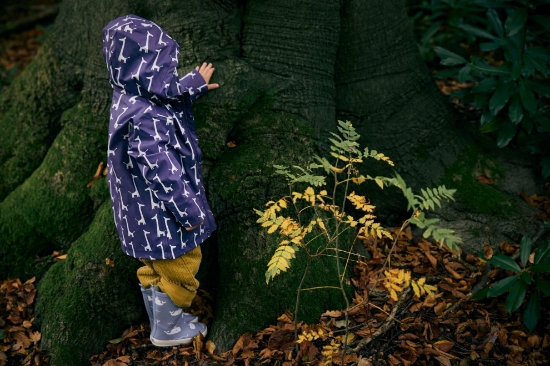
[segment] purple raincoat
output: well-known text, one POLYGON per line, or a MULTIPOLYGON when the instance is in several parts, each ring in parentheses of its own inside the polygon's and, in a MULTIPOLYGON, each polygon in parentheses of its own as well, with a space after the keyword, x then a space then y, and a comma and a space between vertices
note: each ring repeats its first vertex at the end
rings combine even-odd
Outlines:
POLYGON ((176 70, 180 47, 164 30, 154 23, 134 15, 129 15, 112 20, 103 30, 103 52, 110 78, 113 94, 110 116, 107 159, 109 188, 113 206, 114 219, 124 252, 132 257, 148 259, 174 259, 193 249, 207 239, 216 228, 214 219, 207 202, 203 185, 201 163, 202 157, 195 131, 191 100, 207 92, 207 84, 198 71, 192 70, 180 79, 176 70), (197 226, 194 230, 188 231, 184 228, 197 226))

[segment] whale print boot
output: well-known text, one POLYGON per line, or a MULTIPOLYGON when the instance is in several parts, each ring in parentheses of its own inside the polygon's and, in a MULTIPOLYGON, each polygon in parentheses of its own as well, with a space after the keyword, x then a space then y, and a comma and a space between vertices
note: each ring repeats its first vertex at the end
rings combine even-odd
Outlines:
MULTIPOLYGON (((152 284, 150 288, 146 288, 140 284, 139 284, 149 319, 151 329, 151 333, 153 333, 153 329, 155 324, 154 320, 153 311, 153 307, 152 288, 155 288, 156 291, 160 291, 158 286, 152 284)), ((198 317, 192 314, 188 313, 182 311, 182 316, 186 322, 198 322, 198 317)))
POLYGON ((190 321, 189 318, 184 316, 190 314, 184 313, 182 308, 173 303, 169 296, 159 290, 155 285, 151 290, 153 302, 153 322, 150 339, 155 346, 164 347, 190 344, 193 338, 197 336, 199 332, 206 336, 207 334, 207 328, 205 324, 196 321, 194 322, 190 321))

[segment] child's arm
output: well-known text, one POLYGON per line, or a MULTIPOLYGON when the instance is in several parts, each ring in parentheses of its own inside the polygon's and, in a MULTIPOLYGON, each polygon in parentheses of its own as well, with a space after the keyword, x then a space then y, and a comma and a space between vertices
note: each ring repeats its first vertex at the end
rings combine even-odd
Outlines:
POLYGON ((194 100, 200 95, 206 94, 208 90, 212 90, 218 88, 220 84, 209 84, 210 79, 215 69, 210 62, 208 65, 206 62, 201 65, 200 69, 198 66, 193 70, 192 70, 181 78, 179 80, 181 86, 181 90, 187 91, 190 94, 191 100, 194 100))

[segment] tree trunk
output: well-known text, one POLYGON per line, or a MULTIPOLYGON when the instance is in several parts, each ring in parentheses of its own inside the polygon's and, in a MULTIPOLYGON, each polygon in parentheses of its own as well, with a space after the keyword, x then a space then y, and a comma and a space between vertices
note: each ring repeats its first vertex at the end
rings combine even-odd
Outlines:
MULTIPOLYGON (((273 173, 272 164, 298 164, 308 161, 312 152, 326 150, 326 137, 335 127, 337 118, 353 120, 363 137, 363 143, 392 157, 398 170, 414 188, 442 183, 459 188, 460 201, 440 214, 452 226, 458 227, 474 247, 485 237, 510 237, 534 227, 521 228, 529 211, 517 198, 519 181, 507 174, 511 162, 503 164, 462 126, 436 88, 419 55, 400 0, 328 0, 146 1, 64 0, 53 31, 31 65, 0 98, 0 159, 4 173, 0 177, 0 277, 41 275, 36 313, 42 328, 42 347, 51 351, 52 365, 81 364, 129 325, 138 322, 144 313, 135 273, 139 262, 122 254, 109 210, 110 201, 104 178, 86 188, 100 161, 105 161, 111 91, 101 51, 101 29, 111 19, 131 12, 160 24, 181 45, 180 73, 206 60, 216 65, 215 79, 222 87, 193 104, 197 129, 204 156, 204 178, 219 232, 203 246, 212 253, 203 283, 217 293, 215 318, 209 334, 220 350, 229 349, 240 333, 261 329, 286 309, 294 308, 297 284, 306 262, 299 258, 291 269, 266 286, 263 273, 277 243, 258 228, 253 210, 273 198, 288 194, 286 185, 273 173), (69 249, 69 258, 51 266, 46 256, 56 249, 69 249), (494 176, 498 188, 481 185, 474 179, 478 172, 494 176), (114 268, 105 265, 105 258, 115 259, 114 268), (234 140, 237 146, 229 149, 226 142, 234 140)), ((342 306, 341 296, 334 290, 304 292, 300 318, 311 322, 320 312, 342 306)), ((316 262, 305 286, 334 285, 334 261, 316 262)), ((404 212, 396 191, 384 191, 386 195, 373 196, 385 219, 392 220, 391 212, 404 212)), ((527 193, 537 188, 532 172, 524 186, 527 193)), ((368 166, 369 174, 392 174, 375 165, 368 166)))

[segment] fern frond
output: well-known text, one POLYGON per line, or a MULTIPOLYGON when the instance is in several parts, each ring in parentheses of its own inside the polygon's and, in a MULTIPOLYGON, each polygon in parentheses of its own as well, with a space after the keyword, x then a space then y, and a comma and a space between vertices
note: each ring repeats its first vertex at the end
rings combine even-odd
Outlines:
POLYGON ((295 246, 286 245, 282 245, 277 248, 274 254, 269 262, 267 266, 268 268, 265 274, 267 285, 269 281, 282 272, 286 272, 287 269, 290 268, 290 260, 295 258, 295 253, 299 248, 295 246))

